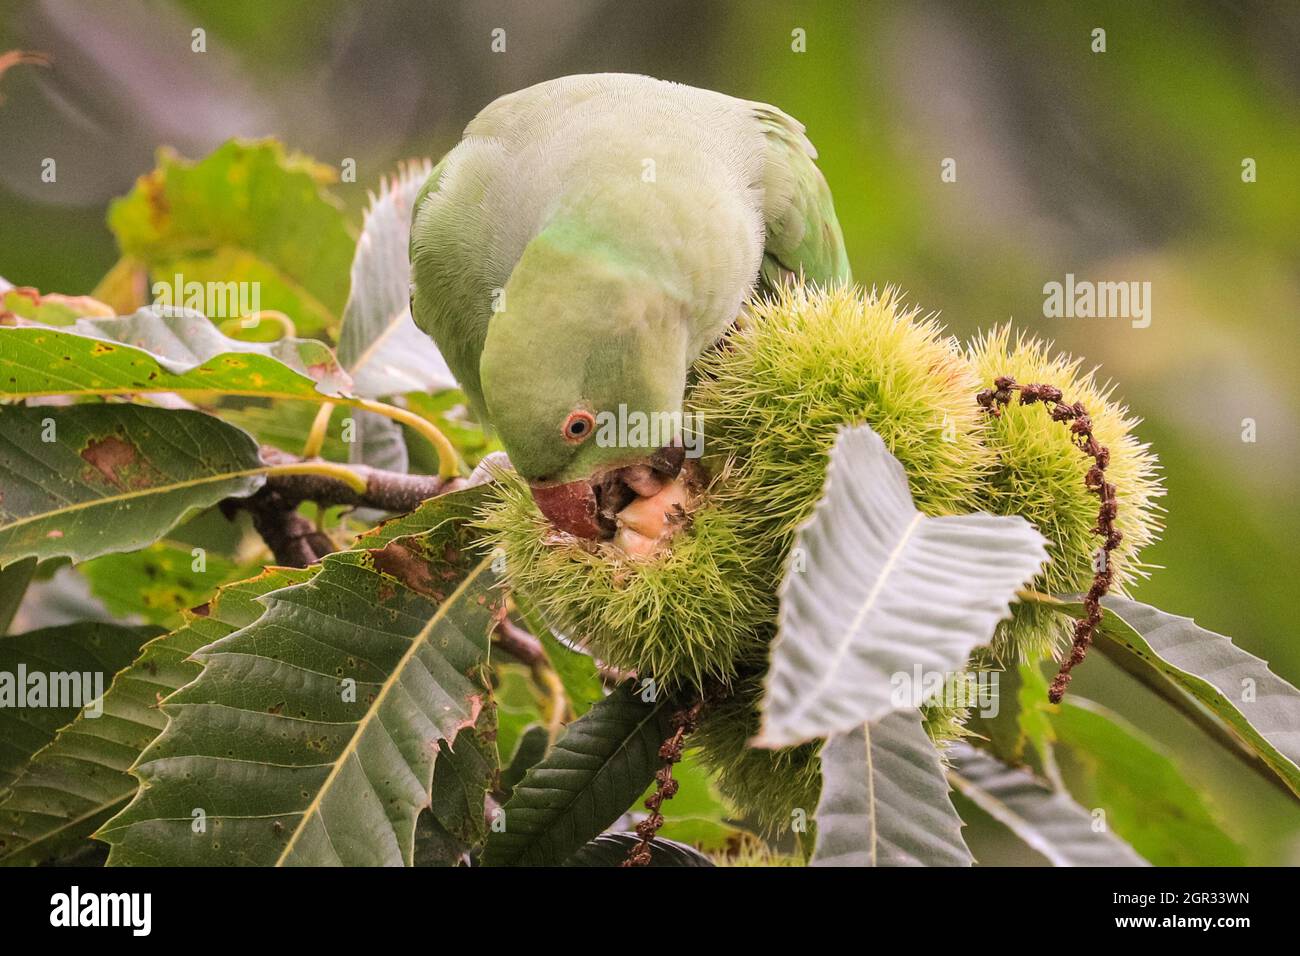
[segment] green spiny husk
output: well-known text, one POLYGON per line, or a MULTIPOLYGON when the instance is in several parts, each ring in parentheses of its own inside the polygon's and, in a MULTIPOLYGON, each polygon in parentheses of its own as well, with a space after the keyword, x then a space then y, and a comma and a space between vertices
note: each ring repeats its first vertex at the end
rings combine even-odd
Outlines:
MULTIPOLYGON (((1068 425, 1053 421, 1042 404, 1022 405, 1014 399, 997 418, 989 417, 985 441, 996 455, 996 464, 988 479, 980 484, 971 509, 1024 517, 1047 538, 1050 562, 1033 586, 1052 595, 1088 590, 1094 574, 1092 562, 1101 540, 1092 532, 1098 517, 1098 497, 1086 488, 1083 477, 1090 463, 1073 444, 1068 425)), ((1026 335, 1013 336, 1005 324, 972 341, 967 354, 983 388, 990 387, 997 376, 1008 375, 1021 384, 1049 384, 1061 389, 1065 402, 1082 402, 1092 420, 1094 437, 1111 452, 1106 477, 1117 488, 1118 514, 1114 523, 1124 539, 1110 557, 1114 578, 1112 591, 1122 594, 1148 572, 1138 553, 1158 537, 1162 526, 1157 498, 1164 494, 1154 453, 1132 433, 1139 420, 1112 399, 1113 385, 1097 383, 1095 370, 1082 372, 1081 360, 1053 353, 1051 344, 1026 335)), ((1070 619, 1032 602, 1013 605, 1013 618, 1003 624, 992 651, 1001 660, 1041 660, 1069 641, 1072 628, 1070 619)))
POLYGON ((879 295, 848 287, 827 291, 795 285, 774 298, 754 302, 743 328, 697 362, 698 381, 689 402, 702 418, 709 454, 735 459, 735 472, 720 494, 722 504, 746 516, 748 529, 763 540, 762 553, 779 563, 787 553, 799 525, 811 514, 824 485, 828 454, 842 426, 869 423, 903 465, 918 509, 932 515, 964 513, 992 458, 981 441, 985 424, 973 396, 979 387, 973 371, 933 317, 902 307, 892 289, 879 295))
POLYGON ((498 499, 486 510, 482 523, 489 541, 504 552, 507 580, 530 597, 553 626, 591 649, 605 664, 655 679, 661 690, 670 693, 730 682, 740 666, 762 662, 777 608, 772 579, 751 573, 757 557, 733 510, 709 506, 707 489, 703 503, 691 513, 689 528, 675 535, 667 551, 653 559, 630 558, 610 545, 594 545, 554 533, 535 505, 525 484, 512 473, 498 481, 498 499))
POLYGON ((824 483, 829 451, 843 425, 869 422, 904 465, 919 508, 930 514, 965 512, 991 460, 980 439, 986 426, 974 397, 978 383, 953 340, 944 337, 936 321, 900 306, 891 290, 879 295, 847 287, 825 292, 809 287, 792 287, 774 299, 756 301, 744 326, 698 362, 689 405, 702 419, 709 466, 717 476, 694 511, 690 528, 675 537, 666 553, 654 559, 631 559, 609 545, 592 546, 553 534, 518 478, 506 478, 484 521, 490 541, 505 552, 507 578, 536 601, 552 624, 586 645, 607 663, 653 677, 668 691, 730 681, 742 664, 762 660, 773 630, 782 565, 798 525, 811 513, 824 483))

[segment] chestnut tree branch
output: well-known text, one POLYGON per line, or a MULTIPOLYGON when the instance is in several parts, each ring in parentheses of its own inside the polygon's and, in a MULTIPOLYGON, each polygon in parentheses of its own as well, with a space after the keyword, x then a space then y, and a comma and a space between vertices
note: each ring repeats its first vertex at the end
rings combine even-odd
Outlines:
MULTIPOLYGON (((306 567, 337 549, 329 537, 296 511, 301 502, 311 501, 323 507, 334 506, 363 507, 398 513, 408 513, 425 500, 464 486, 464 479, 384 471, 364 465, 342 465, 364 481, 365 491, 360 492, 343 480, 322 474, 270 474, 257 492, 247 498, 229 498, 221 503, 222 512, 229 518, 241 510, 248 512, 256 529, 280 565, 291 567, 306 567)), ((261 457, 267 465, 287 465, 302 462, 301 458, 272 446, 262 446, 261 457)))

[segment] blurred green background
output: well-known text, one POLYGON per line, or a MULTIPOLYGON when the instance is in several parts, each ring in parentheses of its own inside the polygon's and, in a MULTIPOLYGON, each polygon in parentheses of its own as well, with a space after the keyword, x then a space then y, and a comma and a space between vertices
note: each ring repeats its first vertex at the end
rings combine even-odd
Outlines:
MULTIPOLYGON (((231 136, 274 136, 330 165, 354 158, 358 181, 333 186, 359 220, 367 192, 403 158, 441 155, 476 111, 502 93, 566 73, 612 70, 645 73, 774 103, 806 123, 834 193, 856 276, 863 284, 895 284, 962 338, 1007 318, 1098 365, 1144 422, 1139 431, 1165 463, 1168 531, 1146 558, 1162 567, 1134 596, 1228 634, 1294 683, 1300 682, 1300 633, 1294 608, 1300 512, 1296 504, 1300 261, 1300 3, 1030 4, 679 2, 415 2, 120 0, 114 3, 0 0, 0 48, 45 51, 50 67, 17 67, 0 78, 0 277, 47 291, 88 293, 118 256, 104 221, 106 205, 150 169, 161 144, 197 158, 231 136), (1151 327, 1134 329, 1128 320, 1044 318, 1043 286, 1068 274, 1087 280, 1151 282, 1151 327), (58 182, 41 182, 41 159, 58 157, 58 182), (940 181, 941 161, 956 160, 957 182, 940 181), (193 29, 206 30, 206 53, 191 52, 193 29), (1106 52, 1092 52, 1094 27, 1106 30, 1106 52), (1257 182, 1242 182, 1242 161, 1256 161, 1257 182), (1256 421, 1257 441, 1242 441, 1243 419, 1256 421), (490 50, 496 28, 505 29, 506 51, 490 50)), ((1189 725, 1095 656, 1078 672, 1077 692, 1107 703, 1171 748, 1191 778, 1209 790, 1229 832, 1248 845, 1250 862, 1300 862, 1300 810, 1199 739, 1189 725)), ((989 862, 1019 860, 991 840, 976 850, 989 862)))

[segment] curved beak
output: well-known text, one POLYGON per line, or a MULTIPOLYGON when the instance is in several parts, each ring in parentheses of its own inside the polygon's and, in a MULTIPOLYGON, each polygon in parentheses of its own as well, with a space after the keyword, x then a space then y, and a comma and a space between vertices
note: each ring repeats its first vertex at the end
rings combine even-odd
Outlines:
POLYGON ((603 537, 603 530, 598 519, 598 505, 595 490, 589 478, 556 485, 530 485, 531 491, 538 508, 557 530, 588 539, 597 539, 603 537))
POLYGON ((588 478, 560 484, 530 484, 530 489, 538 508, 557 530, 585 539, 602 540, 611 538, 617 530, 617 514, 639 497, 652 497, 679 473, 684 461, 684 449, 680 446, 668 446, 656 451, 644 462, 603 470, 588 478))

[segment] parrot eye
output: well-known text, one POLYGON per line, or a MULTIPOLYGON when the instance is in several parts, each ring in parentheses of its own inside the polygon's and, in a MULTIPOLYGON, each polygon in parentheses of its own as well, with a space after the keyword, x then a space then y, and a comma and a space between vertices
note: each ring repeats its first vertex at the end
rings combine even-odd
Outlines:
POLYGON ((595 423, 594 415, 584 410, 576 410, 569 415, 565 422, 562 430, 565 440, 572 444, 577 444, 587 439, 594 429, 595 423))

